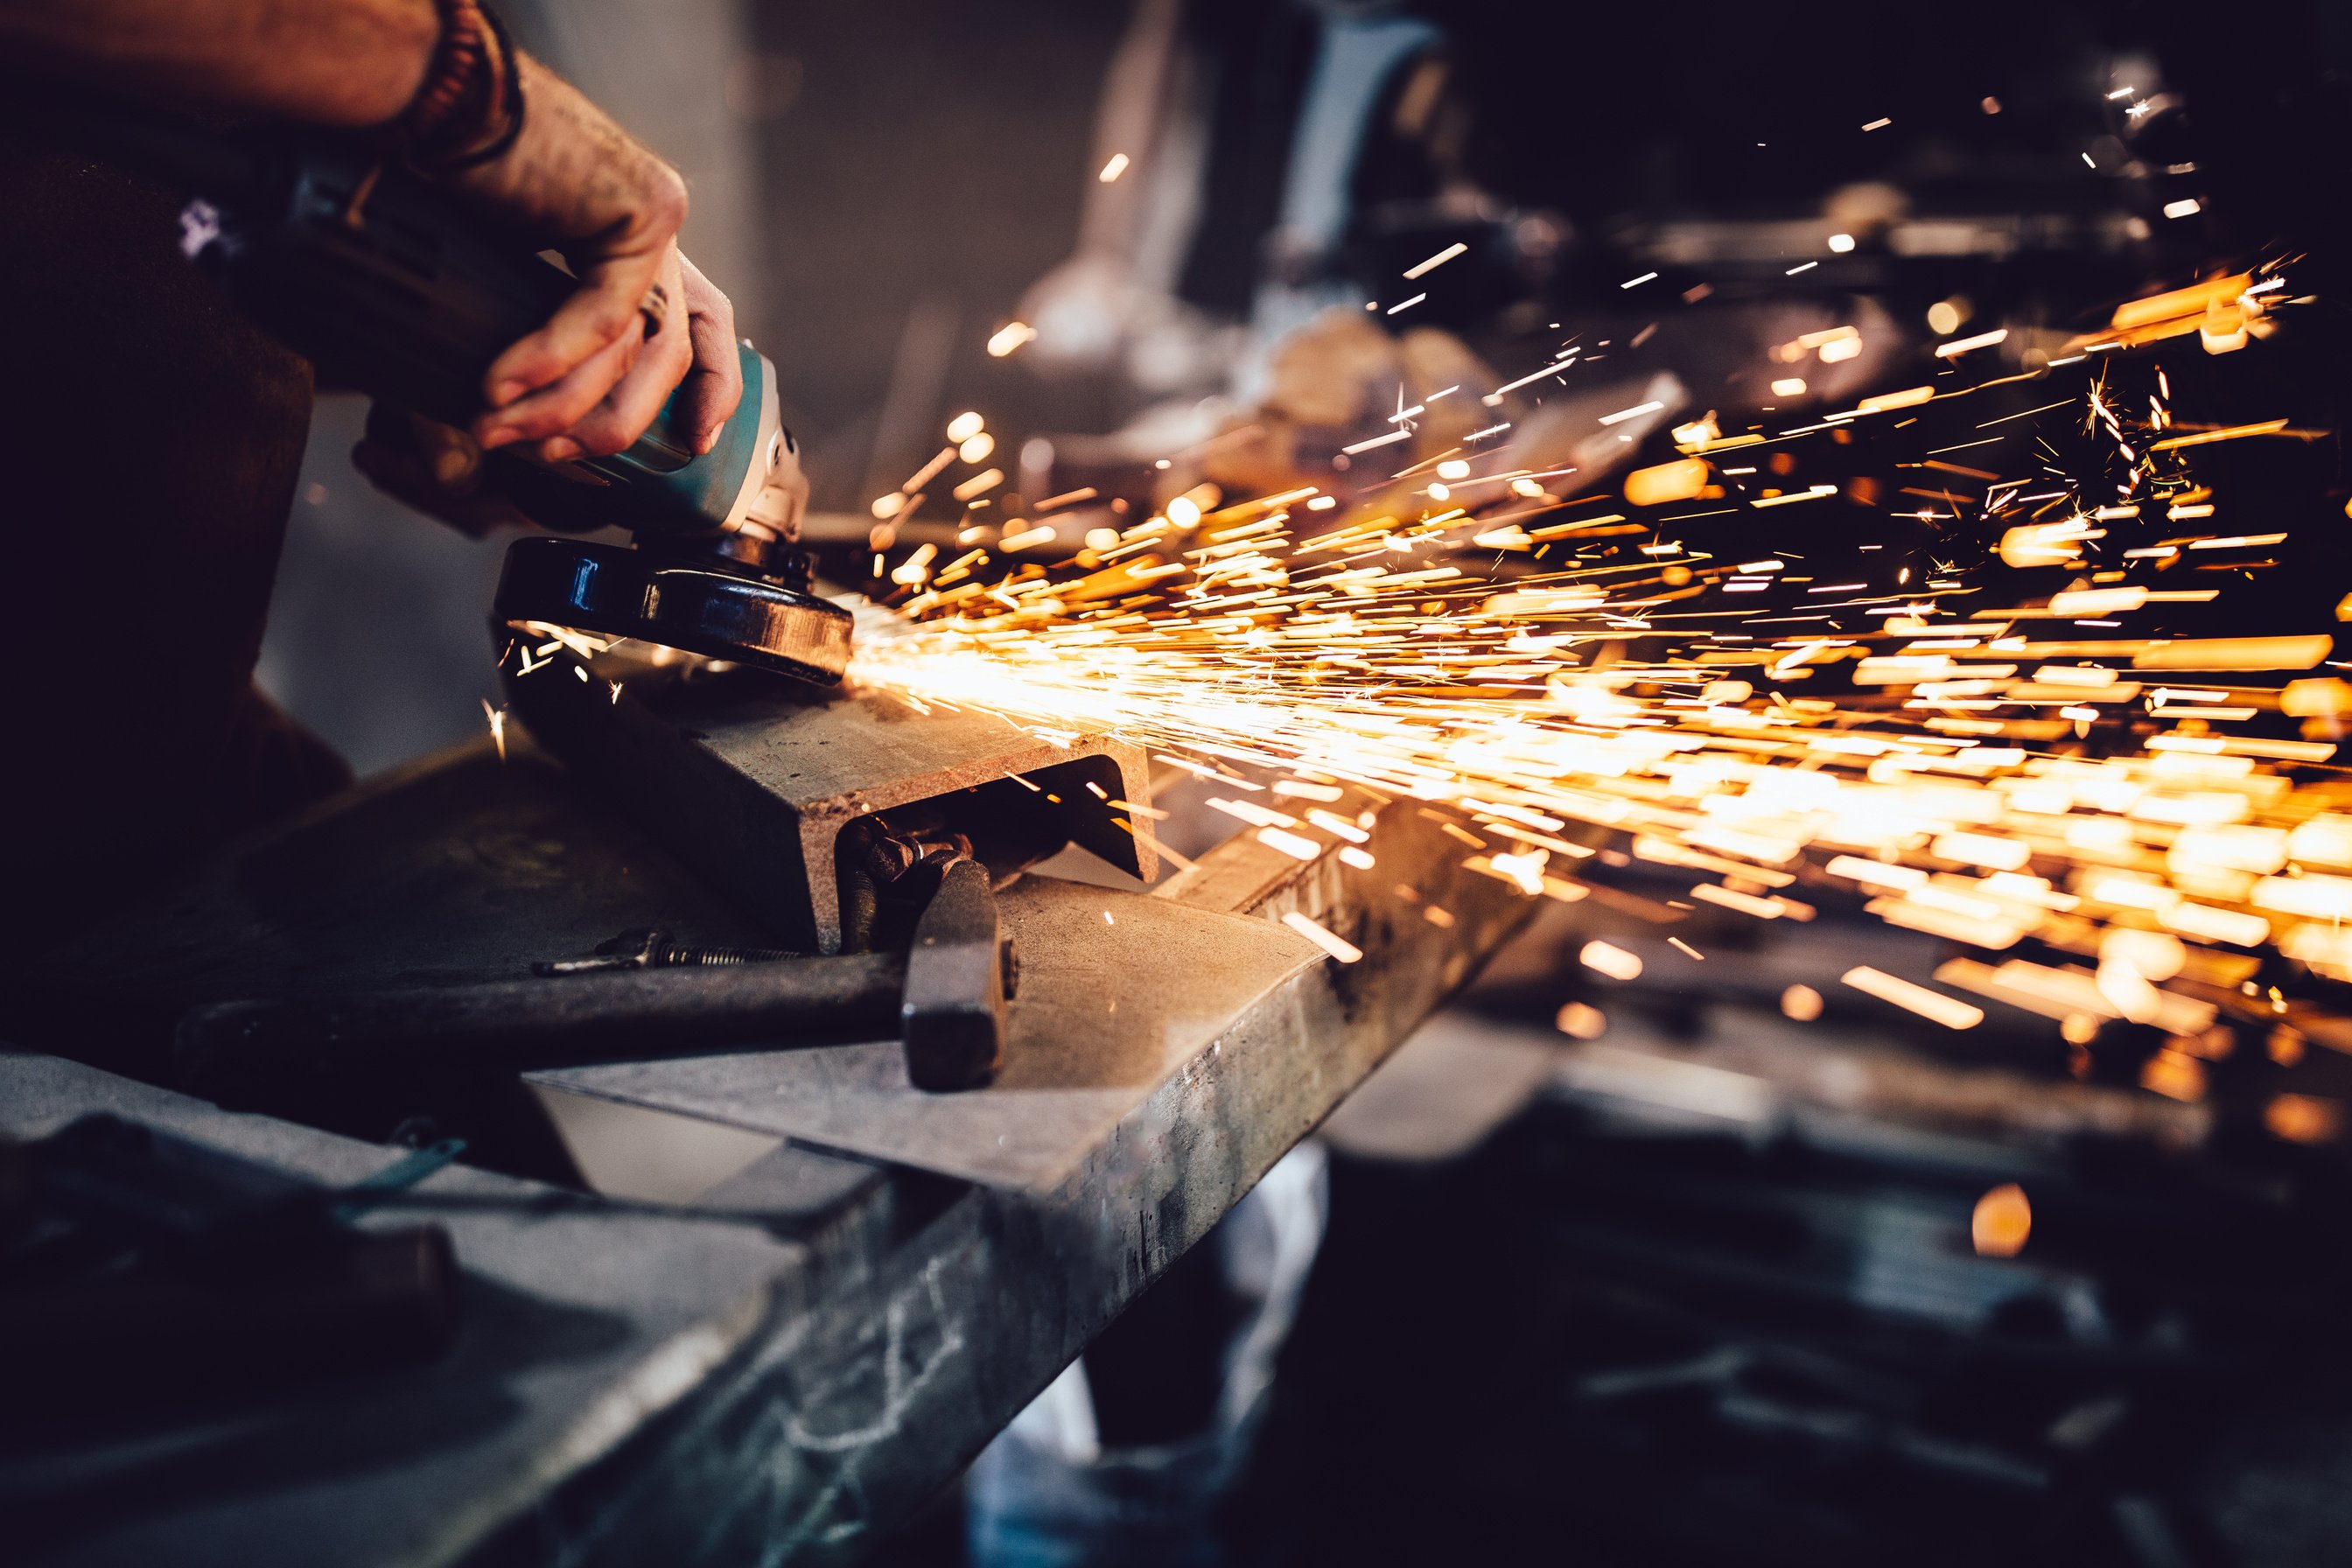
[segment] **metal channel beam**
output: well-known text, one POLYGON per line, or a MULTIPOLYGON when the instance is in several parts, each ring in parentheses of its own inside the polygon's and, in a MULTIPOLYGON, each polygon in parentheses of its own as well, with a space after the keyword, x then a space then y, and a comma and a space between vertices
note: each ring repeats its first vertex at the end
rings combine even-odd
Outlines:
POLYGON ((999 813, 1025 806, 1029 795, 1051 795, 1057 825, 1076 842, 1148 881, 1158 870, 1147 825, 1138 833, 1108 800, 1150 805, 1149 770, 1137 748, 1095 734, 1074 733, 1065 742, 1043 739, 987 712, 920 709, 882 691, 827 693, 758 677, 691 678, 689 669, 604 659, 588 668, 562 654, 506 679, 513 708, 535 738, 614 799, 683 861, 771 924, 781 941, 826 952, 840 950, 845 922, 835 857, 840 832, 856 818, 919 802, 989 791, 975 809, 999 813), (1030 778, 1034 791, 1008 780, 1030 778))

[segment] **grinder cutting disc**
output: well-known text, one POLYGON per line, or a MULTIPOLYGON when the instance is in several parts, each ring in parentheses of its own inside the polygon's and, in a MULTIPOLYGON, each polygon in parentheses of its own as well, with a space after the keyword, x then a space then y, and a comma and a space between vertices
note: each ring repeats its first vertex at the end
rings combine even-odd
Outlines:
POLYGON ((518 540, 508 551, 492 613, 498 622, 541 622, 613 637, 632 638, 828 685, 837 683, 847 665, 853 641, 850 611, 805 591, 805 567, 793 586, 772 574, 734 568, 717 556, 691 558, 574 539, 544 537, 518 540))

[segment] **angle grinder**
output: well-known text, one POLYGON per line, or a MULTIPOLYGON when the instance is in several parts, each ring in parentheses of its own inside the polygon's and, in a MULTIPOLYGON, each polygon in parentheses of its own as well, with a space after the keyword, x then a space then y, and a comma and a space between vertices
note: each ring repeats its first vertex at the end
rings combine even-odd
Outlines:
MULTIPOLYGON (((182 247, 245 311, 312 362, 323 379, 355 387, 393 406, 460 427, 483 410, 486 372, 506 348, 544 323, 576 286, 567 271, 442 190, 351 138, 308 134, 216 135, 131 112, 112 113, 93 128, 98 143, 183 178, 198 194, 182 214, 182 247)), ((675 400, 626 452, 544 466, 504 450, 488 454, 485 480, 537 523, 567 531, 617 527, 635 535, 634 547, 567 537, 530 537, 509 546, 493 609, 494 631, 536 622, 651 643, 829 685, 839 680, 850 656, 852 615, 812 592, 810 556, 795 547, 808 489, 793 438, 780 422, 774 366, 746 342, 740 346, 744 396, 709 452, 698 456, 672 429, 675 400)))

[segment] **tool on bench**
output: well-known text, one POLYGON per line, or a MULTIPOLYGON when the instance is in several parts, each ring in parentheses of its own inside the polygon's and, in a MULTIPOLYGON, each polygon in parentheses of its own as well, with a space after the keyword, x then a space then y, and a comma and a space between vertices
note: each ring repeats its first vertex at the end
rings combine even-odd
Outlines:
MULTIPOLYGON (((17 100, 13 117, 182 180, 197 193, 182 215, 182 248, 250 315, 314 363, 324 380, 353 386, 392 405, 457 426, 481 412, 486 372, 501 351, 543 324, 575 286, 570 274, 471 212, 449 194, 352 138, 315 134, 225 135, 142 113, 0 83, 0 95, 17 100)), ((825 684, 839 680, 850 655, 851 615, 812 592, 810 556, 795 547, 807 490, 793 435, 781 424, 774 366, 747 342, 740 346, 743 399, 709 452, 698 456, 672 432, 673 402, 627 451, 542 467, 506 450, 488 456, 494 486, 536 522, 568 531, 618 527, 637 535, 634 547, 568 538, 531 537, 510 545, 492 613, 495 627, 538 622, 648 642, 825 684)))
POLYGON ((598 945, 591 957, 534 963, 533 973, 545 978, 612 971, 735 965, 765 963, 804 955, 779 948, 734 948, 677 945, 667 931, 650 929, 631 929, 598 945))
POLYGON ((174 1048, 180 1081, 191 1090, 230 1102, 247 1102, 280 1082, 453 1065, 503 1070, 681 1055, 745 1044, 810 1045, 902 1037, 909 1081, 925 1090, 960 1090, 988 1083, 1003 1061, 1009 996, 1017 979, 988 871, 961 837, 876 829, 866 848, 875 874, 868 929, 877 951, 802 957, 779 951, 679 948, 658 931, 630 931, 600 946, 598 958, 535 964, 540 979, 215 1003, 194 1007, 180 1022, 174 1048))
POLYGON ((865 864, 861 885, 873 890, 866 940, 897 945, 903 940, 907 955, 899 1017, 908 1079, 920 1089, 956 1089, 984 1085, 1002 1065, 1010 997, 1018 984, 1017 955, 1002 931, 990 868, 976 858, 969 838, 934 827, 887 828, 870 816, 857 826, 865 864))
POLYGON ((233 1393, 283 1378, 414 1359, 445 1349, 457 1328, 459 1276, 446 1230, 436 1225, 356 1229, 348 1221, 446 1165, 463 1146, 451 1143, 415 1152, 352 1187, 331 1187, 151 1124, 95 1113, 32 1143, 1 1145, 0 1247, 0 1346, 8 1346, 9 1412, 19 1420, 201 1394, 233 1393))

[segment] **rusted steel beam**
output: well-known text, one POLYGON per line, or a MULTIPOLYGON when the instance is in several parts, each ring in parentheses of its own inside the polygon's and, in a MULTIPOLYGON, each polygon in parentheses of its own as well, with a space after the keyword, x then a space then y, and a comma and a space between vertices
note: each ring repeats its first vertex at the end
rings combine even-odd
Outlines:
POLYGON ((1149 880, 1158 868, 1146 816, 1130 823, 1108 800, 1150 805, 1149 772, 1137 748, 1096 734, 1074 734, 1066 743, 1041 738, 991 714, 960 710, 921 710, 902 700, 874 691, 822 692, 769 679, 691 676, 688 668, 600 658, 593 667, 563 654, 506 678, 513 709, 532 735, 583 780, 604 791, 677 858, 770 924, 784 943, 835 952, 855 930, 856 865, 835 854, 842 832, 861 817, 936 801, 952 817, 1005 825, 1049 815, 1053 832, 1149 880))

